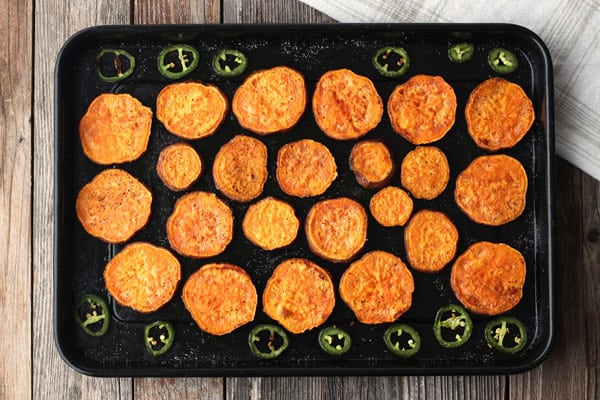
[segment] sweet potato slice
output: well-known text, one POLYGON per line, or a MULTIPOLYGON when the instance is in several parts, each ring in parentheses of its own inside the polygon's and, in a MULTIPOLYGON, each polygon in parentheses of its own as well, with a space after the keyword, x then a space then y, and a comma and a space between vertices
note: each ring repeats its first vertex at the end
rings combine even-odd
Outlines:
POLYGON ((401 181, 403 186, 416 198, 430 200, 435 198, 441 194, 446 188, 450 177, 450 170, 448 161, 444 153, 439 148, 432 146, 419 146, 406 155, 401 164, 401 181))
POLYGON ((107 290, 118 303, 140 312, 147 313, 155 311, 170 301, 174 294, 181 276, 181 268, 178 259, 166 249, 142 242, 137 242, 126 246, 125 248, 109 261, 104 270, 104 277, 107 290))
POLYGON ((145 185, 124 170, 118 169, 107 169, 98 174, 80 190, 76 200, 76 214, 83 227, 90 235, 110 243, 121 243, 127 241, 137 232, 145 226, 150 217, 151 211, 152 195, 145 185))
POLYGON ((287 246, 295 240, 299 228, 300 222, 296 216, 293 208, 290 204, 272 197, 267 197, 252 205, 248 209, 244 217, 242 224, 243 231, 246 238, 256 245, 266 250, 271 250, 287 246))
POLYGON ((465 110, 468 132, 478 146, 484 149, 494 151, 513 147, 524 137, 531 127, 535 119, 535 114, 532 102, 519 85, 504 79, 495 77, 484 81, 471 92, 465 110))
POLYGON ((457 205, 473 221, 484 225, 497 226, 513 221, 521 215, 525 208, 528 179, 522 164, 514 158, 506 155, 479 156, 464 170, 457 177, 454 195, 457 205))
POLYGON ((325 259, 335 262, 344 262, 353 258, 362 248, 366 242, 367 230, 367 215, 363 207, 357 201, 343 197, 320 201, 312 206, 306 218, 305 229, 308 243, 312 252, 325 259))
POLYGON ((385 227, 404 226, 411 216, 413 209, 413 202, 409 195, 402 189, 394 186, 387 186, 375 194, 371 199, 369 205, 370 211, 372 215, 378 223, 385 227))
POLYGON ((376 324, 394 322, 412 306, 412 295, 414 291, 414 281, 411 273, 402 260, 390 253, 382 251, 372 251, 351 264, 342 276, 339 287, 340 297, 352 310, 359 321, 366 324, 376 324))
POLYGON ((222 124, 229 108, 228 99, 218 87, 197 82, 183 82, 168 85, 159 92, 156 103, 156 111, 157 119, 162 122, 166 129, 173 134, 184 139, 194 140, 203 138, 214 134, 222 124))
POLYGON ((357 182, 363 187, 369 189, 377 189, 386 185, 391 179, 395 169, 392 157, 390 152, 386 145, 382 142, 373 140, 366 140, 353 145, 349 159, 350 169, 354 172, 357 182))
POLYGON ((280 323, 284 328, 293 333, 298 334, 319 326, 324 323, 331 314, 335 304, 335 291, 329 272, 309 260, 300 258, 292 258, 284 261, 277 266, 267 282, 263 295, 263 310, 267 315, 280 323))
POLYGON ((203 167, 201 158, 192 146, 185 143, 175 143, 164 148, 160 153, 156 168, 158 176, 167 187, 174 191, 180 191, 188 189, 192 184, 196 182, 202 172, 203 167))
POLYGON ((176 203, 173 211, 167 221, 167 237, 172 248, 180 254, 191 257, 202 258, 214 256, 222 253, 233 238, 233 214, 230 208, 213 193, 197 191, 182 196, 176 203))
POLYGON ((79 128, 80 139, 84 154, 92 161, 101 165, 118 164, 132 161, 137 159, 146 151, 151 131, 152 119, 152 112, 150 108, 143 105, 139 100, 128 94, 122 94, 104 93, 95 98, 80 121, 79 128))
POLYGON ((458 300, 468 309, 473 312, 484 315, 497 315, 508 311, 517 305, 521 300, 526 273, 526 261, 520 252, 508 245, 501 243, 477 242, 469 247, 466 251, 457 258, 452 268, 451 275, 451 286, 458 300))
POLYGON ((267 148, 260 140, 244 135, 238 135, 221 147, 215 158, 213 165, 213 179, 218 190, 230 199, 241 202, 247 202, 252 200, 261 194, 268 175, 267 166, 267 148))
POLYGON ((443 138, 454 124, 457 105, 457 99, 453 88, 441 76, 416 75, 404 83, 397 86, 389 97, 387 107, 389 117, 394 130, 408 141, 416 145, 434 142, 443 138))
POLYGON ((418 271, 431 273, 440 271, 453 259, 456 253, 459 236, 458 230, 452 221, 442 212, 430 210, 419 210, 411 219, 405 229, 404 234, 404 238, 405 248, 408 260, 411 266, 418 271))
POLYGON ((276 175, 280 188, 286 193, 293 196, 302 197, 310 197, 319 195, 325 192, 337 177, 337 168, 335 160, 328 148, 322 144, 310 139, 303 139, 298 141, 286 144, 278 152, 276 175))
POLYGON ((279 66, 274 68, 257 71, 249 75, 240 87, 235 92, 232 103, 232 110, 240 125, 244 128, 261 135, 267 135, 289 130, 297 124, 305 110, 307 99, 304 77, 300 72, 285 66, 279 66))
POLYGON ((327 136, 339 140, 349 140, 362 137, 377 126, 381 120, 383 113, 383 103, 372 81, 367 77, 359 75, 348 69, 340 69, 326 72, 322 75, 317 83, 312 102, 312 107, 315 119, 319 127, 327 136))
POLYGON ((254 284, 246 271, 238 266, 225 263, 211 263, 203 266, 190 276, 184 285, 182 298, 185 306, 201 330, 212 335, 225 335, 254 319, 257 303, 257 294, 254 284))

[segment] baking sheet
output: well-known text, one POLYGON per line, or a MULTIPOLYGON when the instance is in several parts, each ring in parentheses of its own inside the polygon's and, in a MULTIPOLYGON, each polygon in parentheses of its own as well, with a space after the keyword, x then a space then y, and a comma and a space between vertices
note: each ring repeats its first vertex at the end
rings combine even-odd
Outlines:
MULTIPOLYGON (((57 59, 55 80, 56 146, 54 326, 57 348, 66 362, 81 373, 99 376, 319 375, 493 374, 519 372, 536 366, 548 354, 553 338, 552 169, 554 154, 552 64, 543 42, 533 33, 519 26, 494 24, 335 24, 327 25, 241 25, 99 26, 76 33, 64 46, 57 59), (475 241, 505 242, 522 252, 528 266, 522 301, 508 313, 522 320, 528 328, 529 344, 518 355, 505 355, 489 349, 482 333, 489 318, 471 314, 475 326, 470 342, 457 349, 445 349, 436 342, 432 328, 437 308, 456 301, 449 283, 451 264, 438 274, 425 274, 414 271, 415 289, 412 308, 397 321, 415 326, 422 338, 421 352, 409 359, 399 359, 387 350, 382 338, 389 324, 371 326, 358 323, 350 309, 339 299, 325 326, 334 324, 350 332, 354 344, 349 353, 337 358, 325 354, 317 345, 318 328, 303 334, 290 336, 290 347, 277 360, 259 361, 248 351, 247 333, 258 323, 273 322, 262 312, 261 293, 276 264, 290 257, 306 257, 330 271, 336 288, 347 263, 333 264, 310 253, 302 228, 295 242, 287 248, 266 252, 244 239, 240 225, 249 204, 230 201, 216 191, 209 169, 219 147, 241 132, 255 136, 240 127, 231 111, 215 136, 191 142, 207 166, 200 180, 190 190, 214 191, 232 207, 235 220, 234 239, 223 254, 202 261, 177 255, 182 265, 182 282, 172 301, 153 314, 141 314, 115 304, 105 290, 102 274, 105 265, 124 245, 110 245, 88 235, 77 220, 74 207, 78 190, 104 168, 83 156, 77 126, 91 101, 102 92, 129 93, 154 110, 158 91, 173 81, 158 74, 155 59, 162 48, 171 43, 188 43, 200 51, 199 68, 185 78, 215 84, 230 98, 243 80, 252 71, 284 64, 300 71, 306 79, 309 101, 319 76, 330 69, 347 68, 372 79, 385 104, 394 87, 417 74, 440 75, 454 87, 458 102, 456 122, 445 138, 432 144, 444 150, 452 169, 448 186, 441 196, 431 201, 414 199, 414 210, 431 209, 445 212, 457 226, 460 235, 457 256, 475 241), (523 164, 529 179, 526 210, 516 221, 499 227, 485 227, 471 222, 454 203, 453 194, 455 177, 477 156, 490 153, 476 147, 466 130, 464 108, 470 91, 480 82, 496 74, 487 66, 487 51, 498 46, 510 48, 520 59, 518 70, 504 77, 521 85, 533 102, 536 116, 532 129, 518 145, 501 153, 512 155, 523 164), (208 262, 228 262, 242 266, 252 277, 260 298, 254 321, 220 338, 203 333, 190 318, 181 301, 181 287, 189 275, 208 262), (76 299, 84 293, 96 293, 108 299, 113 315, 109 332, 99 339, 85 335, 74 322, 72 312, 76 299), (121 82, 105 83, 96 74, 95 57, 102 48, 125 48, 138 60, 134 74, 121 82), (372 54, 384 45, 401 45, 410 53, 411 67, 406 75, 393 79, 380 76, 371 63, 372 54), (158 319, 174 322, 176 333, 175 345, 165 354, 155 358, 146 351, 143 340, 144 325, 158 319), (235 79, 216 76, 210 65, 213 55, 225 46, 240 49, 249 57, 247 72, 235 79), (465 39, 475 44, 475 55, 468 64, 453 64, 447 58, 448 45, 465 39)), ((301 222, 314 202, 344 195, 355 199, 366 207, 374 191, 360 188, 348 166, 348 156, 355 141, 341 142, 330 139, 317 128, 309 105, 299 124, 289 132, 259 138, 268 146, 269 176, 261 198, 271 195, 292 203, 301 222), (337 161, 338 177, 325 194, 314 198, 300 199, 285 195, 279 188, 274 175, 277 151, 283 144, 310 137, 328 146, 337 161)), ((119 165, 145 183, 153 192, 152 216, 149 224, 129 241, 147 241, 169 249, 164 225, 180 193, 169 191, 156 175, 155 166, 161 148, 182 140, 170 134, 154 117, 148 151, 137 161, 119 165)), ((402 228, 383 228, 369 215, 368 242, 358 256, 375 249, 390 251, 406 261, 402 228)), ((380 124, 363 139, 381 139, 390 147, 397 165, 414 146, 392 131, 386 112, 380 124)), ((399 171, 391 183, 400 187, 399 171)))

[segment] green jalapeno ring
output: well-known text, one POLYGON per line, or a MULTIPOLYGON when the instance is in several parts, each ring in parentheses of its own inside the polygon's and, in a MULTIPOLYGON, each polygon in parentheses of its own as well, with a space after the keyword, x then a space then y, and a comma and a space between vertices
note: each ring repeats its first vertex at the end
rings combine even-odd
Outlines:
POLYGON ((495 349, 508 354, 514 354, 522 350, 525 346, 527 342, 527 333, 526 328, 521 321, 513 317, 506 316, 502 316, 492 320, 486 325, 485 332, 485 337, 488 345, 495 349), (516 345, 508 347, 505 341, 508 337, 510 331, 509 324, 517 327, 518 333, 514 334, 512 340, 516 345))
POLYGON ((100 297, 94 294, 85 294, 78 301, 74 311, 74 318, 83 331, 90 336, 99 337, 104 335, 108 331, 110 324, 110 313, 106 302, 100 297), (96 324, 100 324, 99 329, 92 329, 98 326, 96 324))
POLYGON ((474 44, 467 42, 462 42, 453 45, 449 47, 448 52, 448 56, 451 62, 456 63, 464 63, 469 61, 472 59, 474 52, 474 44))
POLYGON ((124 79, 132 75, 136 64, 135 57, 127 51, 122 49, 105 48, 107 49, 102 49, 96 57, 96 69, 98 74, 101 79, 107 82, 116 82, 124 79), (113 76, 105 76, 100 67, 101 59, 108 54, 114 54, 113 64, 116 74, 113 76), (128 68, 124 71, 122 70, 123 64, 122 66, 121 56, 128 60, 129 64, 128 68))
POLYGON ((279 326, 268 324, 259 324, 252 329, 248 337, 248 343, 252 354, 261 359, 272 359, 277 357, 286 350, 289 345, 289 340, 285 331, 279 326), (266 346, 267 351, 264 351, 257 345, 264 340, 260 335, 266 332, 268 334, 266 346), (275 347, 275 342, 278 336, 282 341, 278 347, 275 347))
POLYGON ((164 76, 171 79, 177 79, 186 76, 197 68, 199 60, 199 52, 193 47, 186 44, 175 44, 163 48, 159 54, 157 62, 159 72, 164 76), (166 62, 168 57, 171 53, 175 53, 175 58, 178 64, 172 61, 166 62), (171 71, 178 68, 182 68, 180 70, 171 71), (192 56, 190 61, 189 54, 192 56))
POLYGON ((155 356, 163 354, 170 349, 174 341, 175 333, 173 325, 171 323, 163 321, 156 321, 145 326, 144 331, 144 338, 146 347, 149 353, 155 356), (158 333, 158 337, 155 337, 156 333, 158 333))
POLYGON ((221 49, 213 58, 212 65, 215 72, 220 75, 226 77, 233 77, 241 74, 247 69, 247 58, 245 54, 238 50, 234 49, 221 49))
POLYGON ((410 65, 410 58, 407 51, 401 47, 386 46, 378 50, 375 54, 372 59, 373 64, 378 71, 383 75, 389 77, 398 77, 406 73, 410 65))
POLYGON ((350 350, 352 343, 351 336, 345 331, 335 326, 331 326, 325 328, 320 331, 318 339, 319 344, 322 350, 331 355, 340 355, 344 354, 350 350))
POLYGON ((462 306, 454 304, 450 304, 441 308, 437 311, 433 329, 436 338, 441 345, 447 348, 453 348, 460 347, 469 340, 473 329, 473 323, 467 311, 462 306), (455 332, 458 329, 462 329, 463 333, 456 333, 454 337, 455 340, 446 340, 443 335, 443 329, 448 329, 455 332), (447 313, 451 313, 449 317, 445 317, 447 313))
POLYGON ((504 48, 494 48, 489 52, 488 57, 488 63, 492 69, 494 71, 500 74, 507 74, 517 69, 518 65, 518 59, 514 53, 504 48))
POLYGON ((405 358, 411 357, 419 352, 421 347, 421 339, 419 333, 411 326, 404 324, 396 324, 389 327, 384 334, 384 341, 388 349, 395 355, 405 358), (411 338, 406 341, 407 346, 401 346, 400 338, 405 334, 406 334, 411 338), (394 339, 394 335, 397 336, 398 341, 394 339))

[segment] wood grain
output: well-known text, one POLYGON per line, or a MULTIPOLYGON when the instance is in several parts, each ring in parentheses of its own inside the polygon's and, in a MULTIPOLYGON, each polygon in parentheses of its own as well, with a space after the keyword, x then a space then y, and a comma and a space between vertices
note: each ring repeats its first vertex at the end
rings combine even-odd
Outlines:
POLYGON ((0 0, 0 47, 2 51, 0 55, 0 194, 0 309, 0 383, 0 399, 25 399, 31 397, 31 305, 30 301, 31 291, 31 230, 31 156, 32 134, 31 116, 32 40, 32 1, 22 1, 0 0))
POLYGON ((84 376, 69 368, 61 359, 54 345, 52 325, 53 273, 53 232, 54 216, 53 212, 54 140, 53 100, 54 96, 54 64, 58 51, 68 37, 83 28, 101 24, 121 24, 129 22, 129 1, 82 0, 62 1, 36 0, 34 50, 33 100, 34 105, 33 218, 33 284, 33 378, 27 385, 33 384, 33 394, 36 399, 59 399, 63 400, 96 399, 131 399, 131 379, 101 379, 84 376))
POLYGON ((16 1, 0 0, 0 48, 9 50, 0 53, 0 118, 2 210, 0 216, 1 247, 0 276, 0 316, 6 321, 0 329, 3 339, 0 343, 0 399, 321 399, 590 399, 599 398, 600 322, 600 183, 558 158, 556 169, 556 259, 557 317, 555 346, 547 360, 532 371, 514 376, 352 377, 192 378, 91 378, 73 371, 60 358, 54 345, 52 327, 53 167, 54 163, 53 78, 55 56, 69 35, 85 27, 103 24, 219 23, 330 23, 335 21, 295 0, 196 0, 192 1, 142 0, 95 0, 35 1, 35 16, 31 0, 16 1))

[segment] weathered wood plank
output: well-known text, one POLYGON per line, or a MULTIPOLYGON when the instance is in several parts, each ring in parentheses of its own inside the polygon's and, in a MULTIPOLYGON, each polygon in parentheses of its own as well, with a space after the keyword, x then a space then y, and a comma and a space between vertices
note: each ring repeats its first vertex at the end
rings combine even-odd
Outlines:
POLYGON ((32 370, 31 359, 31 251, 31 151, 32 141, 31 108, 32 50, 32 1, 0 0, 0 47, 2 51, 0 55, 0 174, 0 300, 0 338, 0 399, 27 399, 31 397, 31 387, 30 382, 32 370))
MULTIPOLYGON (((226 380, 226 398, 241 399, 281 398, 290 399, 323 399, 354 398, 358 399, 423 398, 481 398, 504 399, 506 378, 501 377, 448 377, 442 378, 424 377, 322 377, 300 378, 296 377, 282 378, 232 378, 226 380)), ((258 2, 247 0, 224 0, 223 7, 224 23, 313 23, 334 22, 330 18, 299 2, 291 0, 277 1, 273 0, 258 2)))
POLYGON ((597 321, 598 304, 597 295, 600 289, 598 278, 598 262, 600 248, 594 232, 600 225, 598 217, 598 192, 600 184, 563 160, 557 158, 556 169, 555 218, 556 246, 555 250, 556 260, 556 312, 557 310, 555 345, 547 360, 537 368, 527 373, 510 377, 510 398, 551 399, 573 399, 596 398, 587 396, 596 392, 597 377, 595 369, 585 365, 587 360, 596 360, 598 332, 597 321), (589 348, 590 343, 593 343, 593 348, 589 348))
MULTIPOLYGON (((133 6, 134 24, 216 23, 220 22, 220 0, 171 1, 135 0, 133 6)), ((139 400, 162 399, 160 400, 199 399, 218 400, 223 399, 223 378, 187 378, 183 379, 163 378, 134 379, 134 399, 139 400)))
POLYGON ((220 16, 221 4, 219 0, 173 1, 136 0, 133 4, 133 24, 175 24, 198 23, 220 23, 220 16))
MULTIPOLYGON (((58 51, 67 38, 82 28, 102 24, 129 24, 130 13, 129 2, 125 0, 112 1, 83 0, 61 1, 40 0, 36 2, 34 52, 35 61, 33 98, 34 102, 33 231, 33 390, 35 399, 131 399, 131 379, 102 379, 86 377, 70 369, 60 358, 53 342, 52 317, 53 279, 53 232, 54 216, 53 212, 54 136, 53 116, 54 80, 54 62, 58 51)), ((15 5, 21 2, 7 2, 15 5)))

